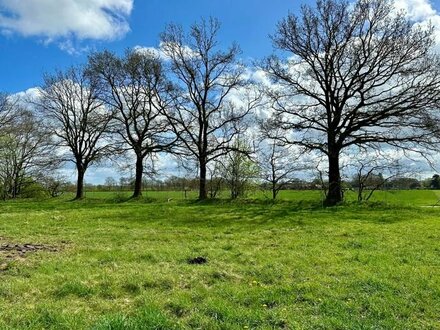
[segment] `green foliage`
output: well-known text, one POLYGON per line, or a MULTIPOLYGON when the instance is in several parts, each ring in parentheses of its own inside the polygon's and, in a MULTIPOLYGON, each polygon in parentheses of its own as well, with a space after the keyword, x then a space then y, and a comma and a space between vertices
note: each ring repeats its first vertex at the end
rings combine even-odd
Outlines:
POLYGON ((237 149, 230 152, 218 161, 218 165, 220 166, 220 171, 221 175, 225 181, 230 192, 230 198, 235 199, 239 197, 245 197, 246 194, 252 186, 253 180, 258 177, 258 172, 259 170, 257 165, 248 155, 250 147, 245 141, 238 140, 233 147, 237 149))
POLYGON ((26 183, 27 184, 24 184, 22 189, 20 193, 20 198, 34 198, 39 199, 44 198, 49 196, 48 190, 41 184, 29 178, 26 183))

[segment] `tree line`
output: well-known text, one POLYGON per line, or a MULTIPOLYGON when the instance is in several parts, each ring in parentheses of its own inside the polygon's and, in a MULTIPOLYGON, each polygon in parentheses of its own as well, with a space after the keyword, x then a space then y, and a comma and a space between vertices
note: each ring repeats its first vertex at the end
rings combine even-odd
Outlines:
MULTIPOLYGON (((328 188, 328 182, 322 182, 319 177, 305 179, 293 178, 288 182, 284 182, 282 188, 277 191, 275 197, 273 197, 273 191, 270 183, 261 180, 261 174, 257 172, 255 177, 249 177, 241 176, 240 179, 239 189, 233 184, 238 181, 228 180, 221 173, 215 177, 209 177, 207 182, 208 196, 213 197, 218 197, 225 196, 233 199, 234 197, 247 197, 251 193, 261 192, 270 198, 276 198, 280 190, 316 190, 321 191, 328 188), (239 191, 238 196, 234 194, 239 191)), ((346 191, 353 191, 357 193, 359 201, 368 200, 376 190, 388 191, 397 190, 425 190, 427 189, 436 190, 440 189, 440 177, 437 173, 430 177, 422 179, 409 176, 402 176, 394 175, 390 177, 378 172, 373 172, 361 177, 357 173, 342 180, 343 189, 346 191)), ((199 181, 193 177, 171 175, 171 176, 161 179, 154 179, 144 178, 142 183, 143 191, 181 192, 183 197, 188 198, 190 192, 198 190, 199 181)), ((133 190, 135 181, 133 177, 120 177, 118 181, 114 177, 108 176, 103 183, 96 184, 86 183, 86 191, 96 191, 123 192, 133 190)), ((63 182, 63 190, 70 191, 75 191, 76 187, 73 183, 63 182)))
MULTIPOLYGON (((361 154, 382 154, 391 148, 406 153, 416 153, 426 158, 437 150, 439 140, 438 111, 440 103, 440 57, 435 51, 434 27, 417 24, 400 11, 395 11, 391 0, 358 0, 354 5, 341 0, 318 0, 315 5, 304 5, 299 14, 290 14, 279 22, 271 38, 276 52, 251 67, 240 60, 240 48, 236 43, 223 48, 218 39, 220 24, 216 18, 203 19, 186 29, 176 24, 169 24, 160 36, 159 50, 133 48, 120 55, 107 51, 91 53, 86 64, 46 74, 35 96, 22 101, 2 93, 0 100, 0 173, 4 196, 17 196, 25 180, 41 179, 51 185, 47 175, 63 162, 73 162, 77 171, 76 199, 84 197, 84 176, 89 167, 102 161, 132 155, 134 172, 133 197, 140 197, 145 174, 155 176, 154 161, 160 153, 168 153, 178 158, 183 166, 197 168, 199 199, 213 197, 210 178, 221 172, 238 191, 231 191, 231 197, 240 195, 240 177, 258 175, 271 189, 273 198, 303 170, 319 169, 328 184, 325 201, 327 205, 335 205, 343 200, 342 158, 355 158, 361 154)), ((365 177, 362 171, 372 164, 359 163, 358 179, 365 177)))

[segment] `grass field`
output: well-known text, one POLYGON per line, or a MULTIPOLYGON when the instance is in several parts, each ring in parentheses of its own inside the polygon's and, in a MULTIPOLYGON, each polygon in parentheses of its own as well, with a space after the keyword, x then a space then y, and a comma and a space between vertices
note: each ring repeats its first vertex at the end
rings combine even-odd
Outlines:
POLYGON ((42 244, 41 250, 35 252, 0 251, 0 329, 440 329, 440 208, 431 207, 440 197, 435 191, 408 191, 378 192, 370 203, 357 204, 353 193, 349 194, 345 205, 332 208, 321 208, 319 192, 281 192, 280 201, 274 203, 259 193, 252 199, 237 201, 220 200, 200 203, 192 199, 184 200, 181 192, 146 193, 144 199, 126 202, 124 194, 104 193, 88 193, 85 201, 69 202, 69 196, 39 201, 16 201, 0 203, 0 246, 19 244, 42 244), (208 261, 203 264, 192 264, 187 261, 196 257, 204 257, 208 261))

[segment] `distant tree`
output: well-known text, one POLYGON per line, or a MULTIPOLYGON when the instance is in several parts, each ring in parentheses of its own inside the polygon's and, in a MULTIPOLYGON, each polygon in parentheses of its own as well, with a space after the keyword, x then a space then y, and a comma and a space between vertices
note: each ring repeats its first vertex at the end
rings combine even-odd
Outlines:
POLYGON ((235 44, 226 50, 219 49, 219 44, 217 40, 220 24, 216 18, 202 21, 191 26, 189 33, 185 34, 182 27, 173 24, 168 26, 161 36, 161 49, 169 59, 174 78, 178 85, 176 92, 175 106, 168 111, 168 118, 175 132, 186 149, 185 154, 197 161, 199 172, 199 200, 207 199, 207 167, 209 163, 233 150, 233 140, 245 130, 244 119, 257 104, 257 97, 241 95, 240 104, 231 100, 233 94, 237 95, 247 84, 244 66, 236 59, 240 52, 239 47, 235 44))
POLYGON ((132 189, 134 185, 133 186, 134 180, 132 177, 120 177, 119 181, 119 185, 121 190, 132 189))
POLYGON ((224 184, 224 178, 221 176, 222 172, 222 167, 220 163, 221 159, 220 157, 220 161, 216 161, 212 164, 211 165, 213 166, 208 166, 209 179, 207 183, 207 188, 209 193, 209 197, 212 198, 216 198, 220 192, 224 184))
POLYGON ((166 76, 162 60, 156 55, 150 52, 133 49, 126 52, 125 57, 119 57, 107 51, 93 54, 89 57, 89 73, 99 82, 99 97, 109 107, 114 110, 116 122, 113 128, 122 140, 122 150, 130 149, 136 156, 134 191, 133 197, 139 197, 142 193, 142 182, 145 166, 145 158, 152 159, 157 152, 170 151, 176 141, 175 137, 164 114, 166 109, 171 106, 171 93, 172 85, 166 76))
POLYGON ((265 183, 269 185, 272 195, 272 199, 276 199, 277 196, 280 190, 284 189, 297 180, 295 176, 298 172, 311 168, 310 164, 303 163, 301 160, 300 154, 294 154, 292 150, 291 145, 283 143, 280 138, 284 131, 276 127, 275 128, 265 124, 265 122, 261 122, 260 125, 261 142, 259 148, 257 159, 261 178, 265 183))
POLYGON ((2 128, 0 132, 0 176, 3 186, 3 197, 15 198, 19 196, 25 186, 34 182, 41 176, 50 171, 56 168, 58 164, 54 157, 54 150, 50 133, 44 126, 41 119, 36 117, 34 113, 22 107, 17 104, 14 114, 2 128))
POLYGON ((440 189, 440 175, 436 174, 434 174, 431 180, 430 188, 431 187, 433 189, 440 189))
POLYGON ((112 177, 107 177, 105 180, 105 185, 108 191, 109 190, 113 190, 117 185, 117 180, 112 177))
POLYGON ((39 90, 40 96, 35 101, 45 118, 45 122, 53 134, 54 140, 60 151, 67 150, 60 158, 64 161, 70 161, 75 164, 77 172, 77 186, 75 199, 81 199, 84 195, 84 176, 90 165, 99 161, 110 153, 111 145, 104 138, 109 126, 112 116, 98 96, 99 89, 95 81, 90 79, 83 67, 73 67, 64 71, 60 71, 44 77, 44 86, 39 90))
POLYGON ((387 182, 399 175, 401 167, 397 161, 391 163, 363 160, 358 160, 357 171, 353 179, 353 183, 354 188, 357 188, 357 197, 359 202, 364 201, 368 201, 373 196, 374 192, 384 187, 387 182), (387 171, 388 175, 384 176, 382 171, 387 171))
POLYGON ((389 180, 385 183, 384 188, 385 189, 418 189, 422 187, 422 184, 417 178, 411 177, 396 176, 396 177, 389 180))
POLYGON ((323 153, 327 158, 329 190, 326 199, 326 205, 335 205, 343 199, 340 169, 340 156, 342 151, 352 146, 366 146, 379 148, 385 144, 401 148, 420 150, 421 145, 428 146, 437 135, 428 133, 432 110, 437 109, 440 96, 440 59, 432 50, 434 42, 433 27, 424 27, 409 20, 404 13, 394 11, 392 0, 359 0, 354 3, 343 0, 318 0, 315 7, 304 5, 300 15, 290 14, 278 24, 277 31, 272 38, 275 48, 287 52, 287 57, 283 59, 273 56, 266 60, 263 69, 276 85, 266 93, 273 102, 274 115, 273 124, 292 133, 283 135, 282 141, 294 144, 323 153))
POLYGON ((235 143, 235 149, 224 156, 218 159, 218 162, 223 179, 230 192, 231 199, 234 199, 245 196, 246 191, 252 182, 256 180, 259 176, 258 167, 255 161, 249 157, 247 153, 244 153, 240 150, 248 150, 250 149, 249 145, 242 140, 238 139, 235 143))
POLYGON ((51 197, 57 197, 61 195, 67 188, 69 184, 68 183, 62 176, 58 175, 43 175, 38 178, 38 182, 44 187, 51 197))
POLYGON ((295 174, 304 169, 304 167, 299 165, 290 153, 290 150, 275 140, 268 142, 267 149, 260 151, 258 161, 260 170, 260 174, 263 181, 269 184, 272 197, 272 199, 276 199, 278 195, 279 191, 283 189, 296 180, 295 174))

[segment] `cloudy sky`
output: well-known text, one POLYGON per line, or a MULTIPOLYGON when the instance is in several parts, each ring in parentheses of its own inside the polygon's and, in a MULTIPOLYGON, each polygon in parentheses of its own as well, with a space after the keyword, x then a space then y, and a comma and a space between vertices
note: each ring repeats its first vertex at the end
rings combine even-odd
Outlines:
MULTIPOLYGON (((158 36, 167 23, 174 22, 187 26, 202 17, 213 16, 219 18, 222 23, 220 39, 226 46, 235 41, 239 43, 243 51, 242 58, 247 59, 258 59, 270 54, 272 49, 268 35, 274 32, 277 22, 291 12, 298 12, 301 4, 311 0, 128 0, 0 0, 0 91, 11 93, 21 92, 41 84, 43 74, 75 64, 84 62, 89 51, 107 49, 120 53, 129 47, 139 46, 146 47, 158 47, 158 36)), ((429 21, 439 27, 437 32, 440 46, 440 0, 395 0, 396 7, 407 11, 409 18, 424 24, 429 21)), ((93 175, 95 182, 103 181, 108 172, 93 175)))
POLYGON ((88 51, 106 48, 120 53, 128 47, 139 46, 157 46, 159 34, 167 23, 174 22, 187 26, 202 17, 214 16, 222 20, 221 40, 227 44, 236 41, 241 45, 244 57, 261 57, 270 53, 272 48, 267 35, 274 31, 276 23, 290 11, 298 10, 298 2, 293 0, 271 0, 268 8, 268 0, 105 0, 0 0, 0 51, 1 55, 0 68, 1 75, 0 90, 10 92, 17 92, 39 84, 43 73, 75 63, 84 61, 88 51))
MULTIPOLYGON (((275 30, 276 23, 290 11, 297 12, 301 4, 309 0, 146 0, 0 0, 0 91, 15 93, 40 84, 44 73, 76 63, 84 61, 88 51, 106 48, 118 52, 137 45, 153 47, 158 45, 158 36, 167 23, 174 22, 187 26, 201 17, 212 16, 218 17, 223 23, 220 39, 226 44, 236 41, 241 45, 244 58, 260 58, 271 53, 272 48, 268 35, 275 30)), ((430 21, 440 27, 440 0, 396 0, 396 7, 406 10, 412 19, 423 22, 430 21)))

